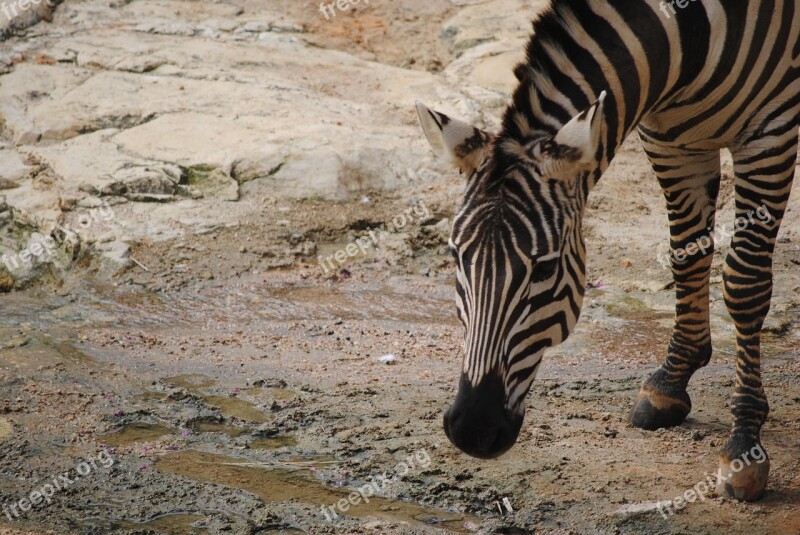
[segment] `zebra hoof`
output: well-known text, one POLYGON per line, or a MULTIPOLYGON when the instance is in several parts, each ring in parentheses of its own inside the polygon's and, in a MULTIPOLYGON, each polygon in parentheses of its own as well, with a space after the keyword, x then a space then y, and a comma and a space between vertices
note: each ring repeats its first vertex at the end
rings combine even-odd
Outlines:
POLYGON ((634 406, 629 416, 629 421, 632 426, 647 430, 652 430, 677 426, 681 424, 691 411, 691 401, 689 396, 685 391, 674 395, 668 395, 657 391, 646 386, 641 389, 634 406))
POLYGON ((766 488, 769 474, 770 464, 768 459, 761 463, 755 463, 743 466, 739 472, 732 470, 737 460, 731 461, 722 455, 720 459, 720 471, 718 475, 717 495, 747 502, 756 501, 762 498, 766 488))
POLYGON ((735 499, 741 501, 755 501, 760 499, 763 495, 767 484, 770 467, 769 457, 760 443, 749 449, 734 438, 728 442, 720 456, 717 489, 717 495, 735 499), (734 452, 742 452, 736 456, 730 453, 734 452))

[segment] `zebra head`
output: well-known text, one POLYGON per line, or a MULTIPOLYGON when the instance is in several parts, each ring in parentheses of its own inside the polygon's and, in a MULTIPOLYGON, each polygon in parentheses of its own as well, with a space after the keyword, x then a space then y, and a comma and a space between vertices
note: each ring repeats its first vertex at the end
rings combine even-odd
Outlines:
POLYGON ((551 134, 535 134, 523 140, 487 133, 417 103, 417 109, 425 135, 435 151, 448 157, 467 178, 466 193, 454 221, 449 245, 456 262, 457 313, 465 328, 465 353, 457 398, 444 416, 444 431, 452 443, 466 453, 479 458, 496 458, 515 444, 524 418, 525 398, 536 375, 545 349, 565 341, 579 317, 585 286, 585 252, 581 231, 581 220, 589 187, 600 175, 603 92, 596 103, 551 134))

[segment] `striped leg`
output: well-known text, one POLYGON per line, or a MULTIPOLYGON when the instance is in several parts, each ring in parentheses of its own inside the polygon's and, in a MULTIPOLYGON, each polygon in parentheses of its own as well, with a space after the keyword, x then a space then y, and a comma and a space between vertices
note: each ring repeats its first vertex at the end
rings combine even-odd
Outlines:
POLYGON ((714 248, 712 232, 720 180, 720 156, 717 150, 693 154, 677 153, 656 147, 643 135, 642 140, 666 197, 670 226, 671 265, 676 288, 676 312, 675 323, 664 364, 646 382, 641 389, 629 419, 633 426, 649 430, 680 425, 691 410, 691 401, 686 389, 692 374, 709 362, 711 355, 711 342, 709 320, 709 276, 714 248))
POLYGON ((717 493, 747 501, 760 499, 767 484, 770 462, 760 440, 760 430, 768 415, 769 407, 762 383, 760 369, 760 336, 763 323, 769 310, 772 291, 772 256, 779 228, 792 187, 797 149, 797 132, 794 127, 787 132, 785 127, 775 129, 780 135, 733 150, 736 179, 736 227, 731 250, 724 268, 724 297, 737 332, 737 376, 731 405, 734 421, 731 435, 721 452, 717 493))

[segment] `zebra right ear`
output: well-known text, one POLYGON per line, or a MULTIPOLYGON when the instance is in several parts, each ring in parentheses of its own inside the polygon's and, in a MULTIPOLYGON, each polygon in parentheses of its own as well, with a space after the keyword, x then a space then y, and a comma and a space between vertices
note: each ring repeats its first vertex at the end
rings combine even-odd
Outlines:
POLYGON ((430 109, 420 102, 416 102, 416 107, 421 125, 426 137, 437 156, 446 156, 464 173, 468 175, 475 171, 482 163, 488 152, 492 139, 491 135, 464 122, 453 119, 443 114, 430 109))

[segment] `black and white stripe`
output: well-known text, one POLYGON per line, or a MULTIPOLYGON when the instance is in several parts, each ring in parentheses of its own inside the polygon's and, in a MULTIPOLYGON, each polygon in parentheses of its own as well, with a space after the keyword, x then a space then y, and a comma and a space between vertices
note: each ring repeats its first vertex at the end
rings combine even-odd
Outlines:
MULTIPOLYGON (((585 251, 580 228, 587 197, 626 138, 636 127, 667 199, 673 252, 712 238, 720 176, 720 149, 729 148, 734 156, 737 217, 764 206, 771 220, 759 220, 734 235, 724 271, 724 296, 737 330, 737 382, 732 405, 735 421, 732 436, 722 453, 723 462, 760 443, 760 429, 769 411, 760 378, 760 331, 770 303, 772 254, 794 175, 800 119, 800 3, 796 0, 694 0, 667 19, 656 0, 557 0, 534 22, 534 35, 527 47, 527 60, 515 70, 519 83, 498 134, 487 134, 420 106, 422 124, 434 147, 444 147, 468 178, 464 201, 455 219, 451 244, 458 261, 457 304, 466 331, 462 386, 475 396, 485 381, 501 379, 505 412, 519 415, 545 349, 561 342, 569 335, 579 317, 585 284, 585 251)), ((686 389, 691 375, 712 356, 707 297, 713 247, 672 265, 676 286, 676 320, 665 363, 644 385, 630 419, 634 425, 649 429, 680 424, 692 408, 686 389)), ((450 439, 460 446, 469 432, 494 426, 457 406, 481 406, 460 392, 446 425, 450 439)), ((760 471, 721 480, 720 491, 744 499, 759 498, 767 481, 768 463, 760 471)), ((470 443, 464 451, 488 457, 509 447, 498 439, 491 443, 470 443)))

